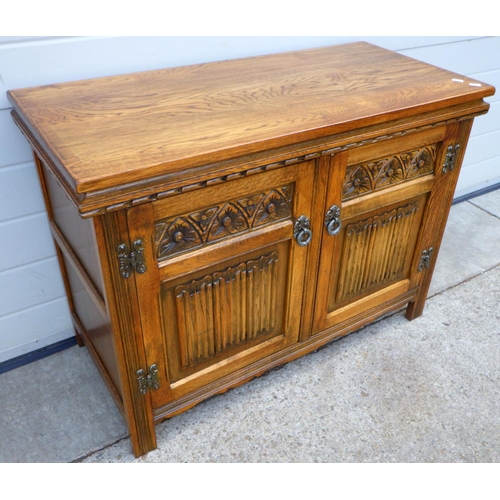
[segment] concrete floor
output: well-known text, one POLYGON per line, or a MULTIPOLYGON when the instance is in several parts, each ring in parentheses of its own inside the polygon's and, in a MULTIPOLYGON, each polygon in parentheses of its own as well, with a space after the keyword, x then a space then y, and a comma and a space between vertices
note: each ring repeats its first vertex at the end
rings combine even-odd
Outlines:
POLYGON ((397 313, 223 395, 214 397, 157 427, 158 449, 139 459, 133 457, 126 427, 86 350, 75 347, 0 375, 0 462, 330 462, 500 462, 500 456, 500 274, 500 189, 493 192, 453 206, 424 315, 412 322, 406 321, 401 313, 397 313))

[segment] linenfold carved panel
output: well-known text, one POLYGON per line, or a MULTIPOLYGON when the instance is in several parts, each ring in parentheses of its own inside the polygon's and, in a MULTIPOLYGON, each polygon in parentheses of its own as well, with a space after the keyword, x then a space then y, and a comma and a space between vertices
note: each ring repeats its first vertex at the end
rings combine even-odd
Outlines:
POLYGON ((419 210, 419 204, 417 202, 348 225, 345 229, 344 244, 340 268, 341 272, 337 286, 336 302, 351 298, 368 290, 401 278, 403 273, 409 247, 409 240, 416 214, 419 210))
POLYGON ((432 173, 434 169, 437 154, 438 144, 434 144, 414 151, 406 152, 372 161, 349 166, 346 171, 346 176, 344 182, 342 199, 346 200, 402 182, 408 179, 415 178, 432 173))
POLYGON ((277 221, 291 217, 291 210, 293 191, 293 186, 289 185, 238 199, 233 200, 190 213, 184 214, 155 222, 156 245, 158 258, 163 259, 185 251, 194 249, 232 235, 240 233, 277 221))
POLYGON ((192 367, 229 349, 260 336, 272 332, 275 327, 277 288, 277 268, 278 254, 274 252, 255 260, 251 260, 179 286, 175 287, 175 301, 182 368, 192 367))

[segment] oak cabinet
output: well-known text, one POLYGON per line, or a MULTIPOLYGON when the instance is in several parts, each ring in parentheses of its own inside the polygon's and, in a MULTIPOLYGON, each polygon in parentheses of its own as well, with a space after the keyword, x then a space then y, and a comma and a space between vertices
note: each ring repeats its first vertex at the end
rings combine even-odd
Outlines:
POLYGON ((10 91, 14 119, 33 148, 79 344, 87 346, 128 424, 136 456, 156 448, 155 425, 214 394, 223 392, 404 306, 408 320, 421 315, 473 120, 489 109, 483 98, 495 93, 492 87, 362 42, 354 44, 10 91))

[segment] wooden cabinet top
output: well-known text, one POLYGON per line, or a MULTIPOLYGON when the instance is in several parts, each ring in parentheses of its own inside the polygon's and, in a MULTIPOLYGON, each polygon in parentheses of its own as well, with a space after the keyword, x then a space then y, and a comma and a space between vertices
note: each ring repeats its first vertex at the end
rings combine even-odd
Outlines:
POLYGON ((203 64, 14 90, 7 93, 14 108, 13 117, 35 145, 45 153, 45 158, 64 180, 66 186, 76 196, 142 182, 157 176, 185 175, 189 170, 206 164, 291 145, 436 110, 480 101, 495 92, 494 87, 360 41, 356 43, 273 55, 203 64))

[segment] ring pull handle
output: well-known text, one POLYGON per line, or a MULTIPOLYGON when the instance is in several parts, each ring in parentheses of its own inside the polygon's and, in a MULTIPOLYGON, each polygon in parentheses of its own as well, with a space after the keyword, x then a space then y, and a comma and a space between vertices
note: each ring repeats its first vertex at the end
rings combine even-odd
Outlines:
POLYGON ((297 219, 294 225, 294 236, 299 246, 307 246, 311 242, 312 236, 312 232, 310 228, 310 220, 306 216, 302 215, 297 219))
POLYGON ((339 232, 342 226, 342 223, 340 219, 341 211, 337 205, 333 205, 326 214, 325 219, 325 226, 329 235, 334 236, 339 232))

